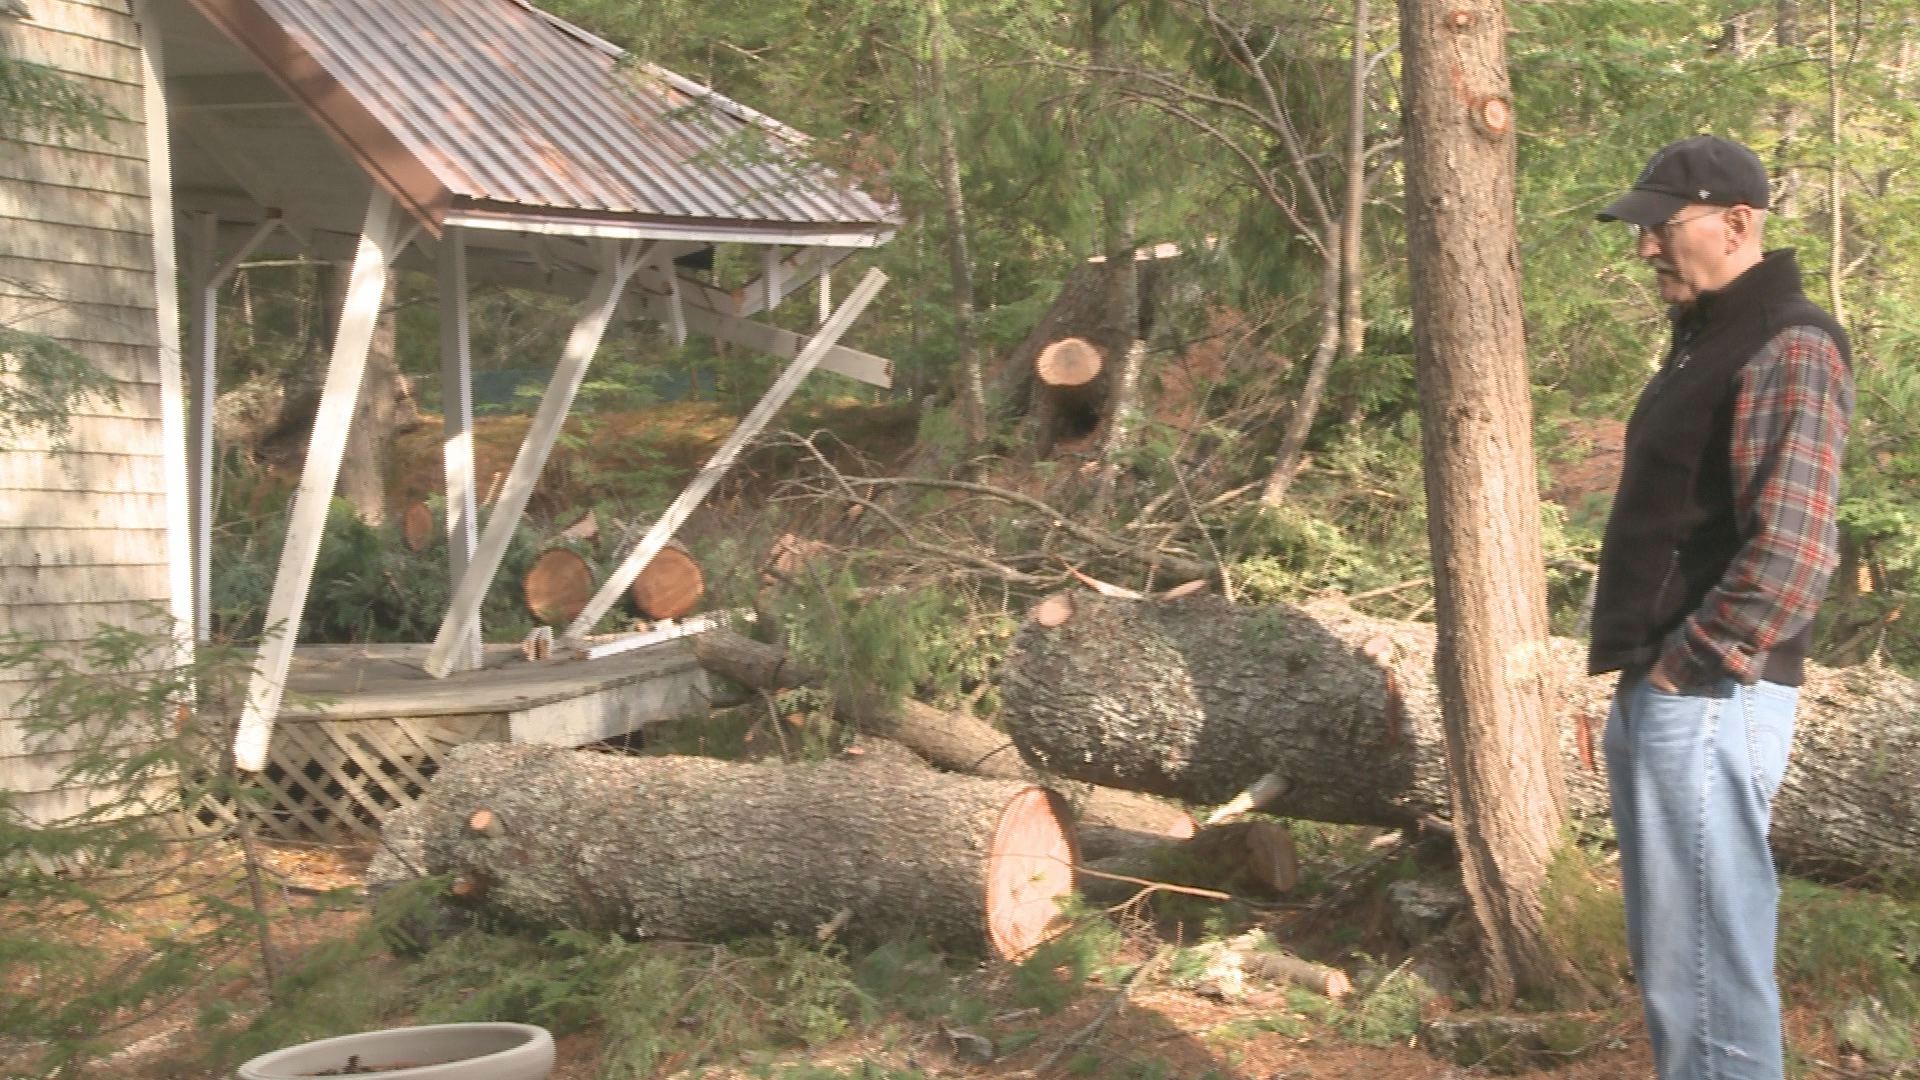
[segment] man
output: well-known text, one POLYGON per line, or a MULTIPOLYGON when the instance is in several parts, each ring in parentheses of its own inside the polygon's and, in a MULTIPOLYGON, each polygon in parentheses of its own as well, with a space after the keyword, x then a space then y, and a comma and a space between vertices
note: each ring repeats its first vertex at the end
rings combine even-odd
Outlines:
POLYGON ((1783 777, 1813 620, 1837 559, 1835 513, 1841 462, 1853 398, 1847 340, 1836 321, 1806 298, 1793 252, 1761 247, 1770 189, 1764 167, 1750 149, 1726 139, 1698 135, 1659 150, 1628 192, 1597 215, 1633 226, 1637 255, 1651 267, 1670 312, 1673 339, 1664 364, 1644 388, 1627 427, 1625 460, 1601 551, 1589 661, 1590 673, 1622 671, 1606 730, 1605 747, 1633 963, 1661 1080, 1779 1080, 1783 1075, 1779 996, 1774 971, 1778 887, 1767 839, 1772 799, 1783 777))

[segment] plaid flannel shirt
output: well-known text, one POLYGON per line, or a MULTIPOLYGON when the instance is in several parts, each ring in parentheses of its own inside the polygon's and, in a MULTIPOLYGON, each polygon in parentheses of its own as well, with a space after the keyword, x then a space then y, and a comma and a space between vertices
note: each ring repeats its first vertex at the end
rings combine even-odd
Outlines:
POLYGON ((1853 381, 1833 339, 1818 327, 1796 326, 1778 333, 1742 370, 1738 378, 1731 443, 1731 473, 1742 548, 1701 605, 1665 641, 1655 671, 1677 687, 1697 685, 1723 672, 1746 685, 1757 680, 1767 650, 1796 634, 1814 618, 1838 559, 1836 512, 1843 453, 1854 402, 1853 381))

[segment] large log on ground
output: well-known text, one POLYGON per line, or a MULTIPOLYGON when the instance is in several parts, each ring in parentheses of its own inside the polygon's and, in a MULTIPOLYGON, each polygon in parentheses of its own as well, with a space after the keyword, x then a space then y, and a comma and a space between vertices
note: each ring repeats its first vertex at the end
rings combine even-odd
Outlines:
MULTIPOLYGON (((1221 803, 1269 772, 1283 780, 1285 791, 1267 808, 1275 814, 1323 821, 1395 826, 1450 814, 1438 696, 1432 678, 1434 635, 1431 625, 1367 618, 1338 603, 1233 607, 1217 597, 1196 596, 1170 602, 1132 602, 1075 592, 1071 617, 1051 629, 1029 620, 1002 672, 1002 721, 1023 752, 1047 771, 1077 780, 1203 803, 1221 803)), ((1777 854, 1799 868, 1902 877, 1920 873, 1920 782, 1906 765, 1920 755, 1920 683, 1887 670, 1812 668, 1802 692, 1792 763, 1775 805, 1772 838, 1777 854)), ((1555 638, 1541 654, 1512 657, 1512 678, 1549 678, 1556 692, 1559 739, 1572 812, 1589 820, 1603 818, 1608 805, 1601 740, 1615 676, 1584 677, 1584 645, 1555 638)))
POLYGON ((791 766, 743 764, 693 757, 640 757, 512 744, 474 743, 456 748, 422 800, 389 816, 368 879, 383 884, 422 874, 456 876, 458 895, 527 925, 712 941, 779 929, 809 935, 824 925, 860 940, 913 933, 947 945, 1019 957, 1045 938, 1072 883, 1071 825, 1056 795, 1038 786, 843 761, 791 766))
MULTIPOLYGON (((1041 776, 1020 754, 1006 734, 968 712, 944 711, 911 699, 889 704, 870 698, 842 703, 842 718, 859 729, 903 745, 934 768, 970 775, 1041 783, 1059 789, 1052 778, 1041 776)), ((1130 791, 1074 784, 1061 791, 1073 808, 1077 824, 1095 829, 1101 854, 1115 846, 1114 832, 1155 840, 1184 839, 1193 836, 1197 827, 1191 816, 1177 806, 1130 791)), ((772 691, 822 684, 824 674, 792 661, 785 649, 724 630, 714 630, 696 638, 695 653, 704 668, 753 690, 772 691)))

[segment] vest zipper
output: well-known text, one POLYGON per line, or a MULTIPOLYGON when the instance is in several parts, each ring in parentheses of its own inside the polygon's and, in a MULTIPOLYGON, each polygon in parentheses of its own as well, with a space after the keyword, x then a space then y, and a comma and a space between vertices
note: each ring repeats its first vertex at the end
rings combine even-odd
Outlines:
POLYGON ((1677 549, 1670 551, 1669 561, 1660 583, 1656 591, 1653 603, 1653 614, 1657 619, 1662 613, 1665 593, 1675 574, 1678 569, 1679 558, 1677 549))

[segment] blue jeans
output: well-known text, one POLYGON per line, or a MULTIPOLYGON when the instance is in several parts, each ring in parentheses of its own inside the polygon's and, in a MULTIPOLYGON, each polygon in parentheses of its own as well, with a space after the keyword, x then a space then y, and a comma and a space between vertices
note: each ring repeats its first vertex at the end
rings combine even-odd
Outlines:
POLYGON ((1782 1080, 1783 1058, 1779 995, 1775 975, 1778 883, 1767 839, 1772 801, 1784 775, 1791 743, 1798 688, 1763 682, 1748 687, 1726 678, 1673 695, 1648 686, 1642 671, 1621 678, 1607 724, 1604 745, 1621 868, 1629 942, 1660 1080, 1782 1080))

